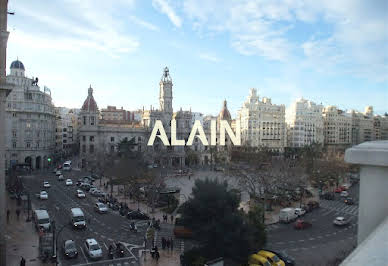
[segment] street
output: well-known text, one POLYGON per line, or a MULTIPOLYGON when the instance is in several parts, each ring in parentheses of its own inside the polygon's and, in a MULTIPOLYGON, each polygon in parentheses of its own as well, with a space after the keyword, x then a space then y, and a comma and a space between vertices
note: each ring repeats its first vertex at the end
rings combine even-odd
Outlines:
MULTIPOLYGON (((71 186, 66 186, 64 181, 58 181, 54 173, 48 172, 30 176, 23 177, 23 181, 27 189, 31 194, 33 209, 44 209, 48 211, 51 221, 55 221, 56 225, 56 231, 59 232, 64 225, 64 227, 58 238, 58 254, 61 265, 137 265, 139 252, 143 247, 144 236, 147 228, 147 221, 135 221, 138 229, 138 233, 130 232, 129 227, 131 221, 124 217, 119 215, 119 213, 110 209, 107 214, 99 214, 94 211, 93 206, 98 199, 86 192, 86 199, 78 199, 75 195, 76 189, 78 188, 75 184, 71 186), (95 238, 103 250, 103 257, 99 262, 92 261, 85 253, 83 247, 86 238, 95 238), (74 230, 70 224, 70 208, 80 207, 85 215, 87 223, 87 228, 83 230, 74 230), (66 260, 62 249, 63 240, 73 239, 76 243, 78 254, 78 258, 66 260), (125 254, 123 258, 115 258, 112 260, 108 260, 108 247, 113 243, 119 241, 125 245, 125 254), (48 181, 52 186, 46 190, 49 196, 48 200, 40 200, 32 196, 42 190, 43 181, 48 181)), ((65 179, 70 178, 75 182, 80 177, 85 176, 80 172, 73 171, 69 172, 63 172, 65 179)))

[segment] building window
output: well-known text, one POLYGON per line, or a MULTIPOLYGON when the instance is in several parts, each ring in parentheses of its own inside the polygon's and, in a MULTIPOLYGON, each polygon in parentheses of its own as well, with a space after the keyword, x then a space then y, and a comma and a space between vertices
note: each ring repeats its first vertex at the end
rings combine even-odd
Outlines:
POLYGON ((27 142, 26 145, 27 148, 30 148, 31 145, 30 142, 27 142))
POLYGON ((64 138, 63 143, 67 143, 67 140, 65 139, 64 138))
POLYGON ((31 127, 31 123, 26 122, 28 123, 26 123, 26 128, 30 128, 31 127))
POLYGON ((111 142, 114 142, 115 140, 115 138, 113 137, 111 137, 111 142))
POLYGON ((67 128, 63 128, 63 132, 67 132, 67 128))
POLYGON ((115 146, 113 145, 111 145, 111 152, 114 152, 115 150, 115 146))
POLYGON ((86 141, 86 136, 82 136, 82 140, 85 141, 86 141))
POLYGON ((86 116, 83 116, 83 125, 86 125, 86 116))
POLYGON ((16 113, 11 114, 14 116, 12 117, 16 117, 16 113))
POLYGON ((94 136, 90 136, 89 139, 90 142, 94 142, 94 136))
POLYGON ((138 137, 138 142, 141 142, 141 137, 138 137))
POLYGON ((92 115, 91 120, 91 125, 94 125, 95 121, 95 119, 92 115))
POLYGON ((82 152, 85 153, 86 153, 86 145, 82 145, 82 152))
POLYGON ((89 151, 90 153, 94 153, 94 145, 90 145, 89 151))
POLYGON ((16 148, 17 143, 15 142, 13 142, 12 147, 15 148, 16 148))
POLYGON ((16 130, 12 130, 12 135, 13 137, 17 137, 17 133, 16 130))

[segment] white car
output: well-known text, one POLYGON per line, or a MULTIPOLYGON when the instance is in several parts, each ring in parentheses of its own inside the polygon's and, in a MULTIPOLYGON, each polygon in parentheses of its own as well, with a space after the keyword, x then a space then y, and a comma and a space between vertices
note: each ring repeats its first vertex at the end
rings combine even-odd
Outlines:
POLYGON ((340 195, 342 197, 348 197, 349 195, 350 194, 346 191, 342 191, 340 195))
POLYGON ((66 183, 65 181, 66 186, 70 186, 74 184, 73 183, 71 179, 66 179, 66 183))
POLYGON ((99 213, 107 213, 108 209, 106 205, 102 203, 98 202, 94 205, 94 207, 95 211, 99 213))
POLYGON ((63 175, 59 175, 58 177, 58 181, 63 181, 64 180, 64 176, 63 175))
POLYGON ((85 193, 81 190, 77 190, 76 195, 78 198, 86 198, 86 197, 85 193))
POLYGON ((350 221, 344 217, 340 216, 339 217, 335 217, 337 218, 333 221, 334 226, 335 225, 341 226, 349 224, 350 221))
POLYGON ((85 240, 84 249, 86 254, 92 259, 97 260, 102 258, 103 257, 103 253, 101 248, 97 242, 94 238, 90 238, 92 239, 87 239, 85 240))
POLYGON ((56 176, 58 176, 62 175, 61 171, 57 170, 59 171, 56 171, 56 176))
POLYGON ((49 188, 52 186, 48 183, 50 182, 44 181, 43 183, 43 187, 45 188, 49 188))
POLYGON ((97 191, 97 190, 98 189, 93 187, 89 189, 89 193, 93 195, 94 192, 97 191))
POLYGON ((48 198, 48 193, 45 191, 41 191, 39 197, 41 200, 47 200, 48 198))
POLYGON ((306 212, 304 209, 300 208, 295 208, 295 213, 298 217, 303 216, 306 212))

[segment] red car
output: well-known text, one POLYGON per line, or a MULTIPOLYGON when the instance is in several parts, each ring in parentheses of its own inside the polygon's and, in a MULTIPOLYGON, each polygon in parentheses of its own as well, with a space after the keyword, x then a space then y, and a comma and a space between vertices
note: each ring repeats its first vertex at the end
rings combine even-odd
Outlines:
POLYGON ((299 219, 295 222, 294 227, 294 228, 298 230, 300 229, 304 229, 308 228, 312 226, 312 224, 304 220, 300 219, 299 219))
POLYGON ((340 187, 339 187, 335 189, 335 193, 340 193, 344 190, 340 187))
POLYGON ((343 190, 341 191, 346 191, 347 189, 347 187, 345 186, 341 186, 339 187, 343 190))

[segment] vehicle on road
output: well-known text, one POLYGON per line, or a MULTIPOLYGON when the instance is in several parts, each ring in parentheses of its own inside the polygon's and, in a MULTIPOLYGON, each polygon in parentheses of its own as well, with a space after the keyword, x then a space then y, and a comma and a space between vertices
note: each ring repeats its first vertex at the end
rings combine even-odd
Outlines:
POLYGON ((58 170, 57 168, 56 168, 55 169, 54 167, 53 172, 55 175, 58 170))
POLYGON ((303 214, 304 216, 306 212, 307 211, 301 208, 295 208, 295 214, 299 217, 303 216, 303 214))
POLYGON ((275 254, 284 262, 286 266, 295 266, 295 259, 289 255, 284 251, 275 251, 267 249, 264 249, 275 254))
POLYGON ((346 217, 339 216, 338 218, 337 216, 333 222, 334 225, 339 226, 344 226, 349 224, 350 222, 350 220, 345 218, 346 217))
POLYGON ((39 209, 34 211, 33 220, 35 224, 36 229, 39 230, 41 229, 46 232, 50 230, 51 224, 49 215, 47 211, 45 210, 39 210, 39 209))
POLYGON ((348 197, 349 195, 350 194, 346 191, 342 191, 340 195, 342 197, 348 197))
POLYGON ((98 202, 96 204, 95 202, 94 209, 95 211, 99 213, 107 213, 108 209, 106 205, 102 203, 98 202))
POLYGON ((44 181, 43 183, 43 187, 46 188, 50 188, 51 186, 48 181, 44 181))
POLYGON ((295 213, 295 209, 293 208, 283 208, 285 209, 281 209, 279 215, 279 222, 284 223, 289 223, 293 221, 298 217, 295 213))
POLYGON ((311 227, 312 225, 311 223, 306 221, 302 219, 298 219, 294 224, 294 228, 298 230, 302 229, 306 229, 311 227))
POLYGON ((69 186, 73 185, 73 183, 71 179, 66 179, 65 184, 67 185, 65 186, 69 186))
POLYGON ((58 181, 63 181, 64 180, 64 176, 63 175, 59 175, 58 177, 58 181))
POLYGON ((86 197, 85 193, 81 190, 77 190, 76 193, 77 198, 86 198, 86 197))
POLYGON ((257 254, 254 254, 250 256, 248 261, 249 265, 254 265, 267 266, 271 266, 271 263, 265 258, 257 254))
POLYGON ((275 254, 271 252, 264 250, 260 250, 257 254, 265 258, 270 262, 272 266, 285 266, 285 263, 275 254))
POLYGON ((63 170, 66 171, 70 171, 71 169, 71 161, 68 161, 64 162, 63 166, 63 170))
POLYGON ((320 196, 322 199, 329 200, 334 200, 335 196, 333 192, 328 192, 324 193, 320 196))
POLYGON ((56 176, 58 176, 62 175, 62 172, 58 170, 56 172, 56 176))
POLYGON ((101 248, 97 241, 93 238, 91 238, 85 240, 84 247, 85 252, 90 259, 97 260, 102 258, 103 257, 103 253, 101 248))
POLYGON ((86 228, 86 222, 84 214, 81 208, 73 208, 72 207, 71 212, 70 222, 73 227, 74 228, 78 229, 82 229, 86 228))
POLYGON ((41 191, 39 195, 39 198, 42 200, 48 200, 48 193, 45 191, 41 191))
POLYGON ((349 205, 353 205, 354 204, 354 200, 350 197, 347 197, 344 201, 345 204, 349 205))
POLYGON ((89 191, 91 186, 91 185, 87 183, 83 183, 79 186, 85 191, 89 191))
POLYGON ((338 187, 335 189, 335 193, 341 193, 343 191, 342 187, 338 187))
POLYGON ((145 214, 140 211, 135 210, 137 211, 128 212, 127 217, 128 219, 141 220, 149 220, 150 218, 149 216, 145 214))
POLYGON ((98 190, 97 188, 93 187, 92 186, 89 190, 89 192, 92 196, 94 192, 98 190))
POLYGON ((69 259, 74 258, 76 258, 78 256, 78 252, 76 246, 76 244, 74 240, 65 240, 63 243, 62 249, 63 249, 64 256, 69 259))

